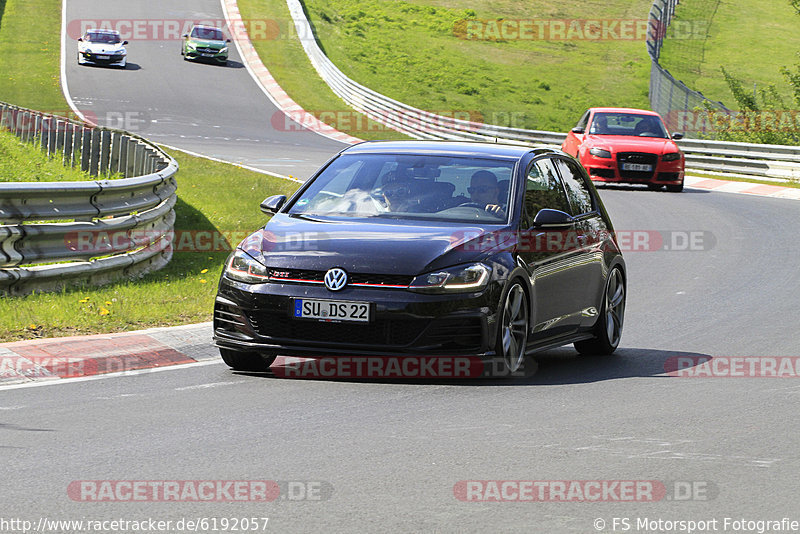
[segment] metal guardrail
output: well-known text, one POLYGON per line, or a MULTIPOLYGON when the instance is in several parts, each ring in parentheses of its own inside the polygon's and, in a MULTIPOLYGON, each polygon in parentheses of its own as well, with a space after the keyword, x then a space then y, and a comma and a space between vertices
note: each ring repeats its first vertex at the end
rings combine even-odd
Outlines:
MULTIPOLYGON (((521 129, 473 122, 435 114, 415 108, 390 98, 353 81, 338 69, 320 48, 300 0, 287 0, 287 4, 303 47, 313 66, 331 89, 351 107, 376 121, 417 139, 473 140, 512 143, 528 145, 560 145, 566 137, 566 133, 521 129)), ((738 143, 684 139, 679 142, 681 149, 686 152, 687 170, 742 174, 784 180, 800 180, 800 147, 738 143)), ((667 2, 675 4, 678 0, 655 0, 656 4, 667 2)), ((671 15, 665 11, 665 16, 671 19, 671 15)))
POLYGON ((91 126, 72 120, 0 102, 0 129, 13 133, 23 141, 40 148, 48 157, 59 159, 64 165, 81 169, 98 179, 78 182, 0 182, 0 294, 19 294, 57 289, 71 282, 101 283, 158 269, 167 264, 172 256, 171 240, 175 215, 177 161, 145 139, 123 131, 91 126))

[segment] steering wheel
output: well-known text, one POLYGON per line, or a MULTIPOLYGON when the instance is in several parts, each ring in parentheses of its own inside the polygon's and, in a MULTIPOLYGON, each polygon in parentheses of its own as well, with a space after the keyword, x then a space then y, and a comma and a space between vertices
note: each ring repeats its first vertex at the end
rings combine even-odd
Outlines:
POLYGON ((482 209, 486 208, 484 207, 486 206, 480 204, 480 203, 469 201, 471 202, 466 202, 458 205, 457 207, 472 207, 482 209))

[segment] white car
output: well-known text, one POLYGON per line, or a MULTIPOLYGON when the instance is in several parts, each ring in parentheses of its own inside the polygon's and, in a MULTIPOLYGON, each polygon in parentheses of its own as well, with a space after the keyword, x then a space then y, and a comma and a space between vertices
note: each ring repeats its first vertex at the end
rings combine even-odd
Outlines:
POLYGON ((129 41, 122 40, 118 31, 101 29, 88 29, 82 37, 78 39, 78 51, 77 58, 80 65, 88 64, 114 66, 125 68, 127 59, 127 52, 125 48, 129 41))

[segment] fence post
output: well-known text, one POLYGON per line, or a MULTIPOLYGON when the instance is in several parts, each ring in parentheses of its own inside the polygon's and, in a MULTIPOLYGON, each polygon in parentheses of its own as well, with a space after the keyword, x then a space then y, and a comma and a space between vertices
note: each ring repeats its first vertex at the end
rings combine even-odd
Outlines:
POLYGON ((100 131, 100 144, 99 165, 98 174, 102 175, 106 175, 109 173, 109 169, 111 152, 111 132, 105 129, 100 131))
POLYGON ((98 176, 99 172, 100 155, 101 147, 101 131, 97 129, 92 129, 91 134, 91 142, 89 166, 89 174, 93 176, 98 176))
POLYGON ((84 172, 88 172, 90 168, 92 129, 89 127, 82 127, 81 152, 81 170, 84 172))
POLYGON ((62 164, 68 167, 72 167, 73 141, 74 125, 68 121, 64 123, 63 149, 62 160, 62 164))
POLYGON ((127 177, 127 161, 128 153, 129 137, 126 135, 121 135, 119 139, 119 154, 118 165, 116 171, 117 172, 121 173, 123 177, 127 177))

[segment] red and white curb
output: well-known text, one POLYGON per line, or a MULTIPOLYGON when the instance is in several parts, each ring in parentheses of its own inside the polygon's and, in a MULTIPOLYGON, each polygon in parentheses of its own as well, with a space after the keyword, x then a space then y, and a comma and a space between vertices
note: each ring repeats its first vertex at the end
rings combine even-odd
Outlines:
POLYGON ((755 183, 703 178, 686 176, 684 182, 685 187, 704 190, 768 197, 800 200, 800 189, 775 185, 761 184, 755 184, 755 183))
POLYGON ((309 130, 329 138, 348 144, 360 143, 362 140, 340 131, 321 121, 311 114, 307 112, 285 92, 271 74, 258 55, 248 36, 245 24, 241 16, 236 0, 221 0, 222 8, 231 36, 248 71, 270 100, 286 115, 291 119, 309 130))
POLYGON ((124 373, 218 359, 220 355, 211 342, 212 329, 211 322, 177 327, 165 327, 132 332, 28 340, 0 344, 0 386, 41 381, 54 381, 71 378, 82 378, 117 373, 124 373))

